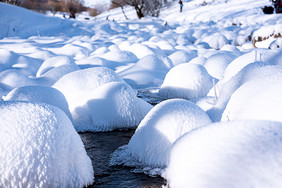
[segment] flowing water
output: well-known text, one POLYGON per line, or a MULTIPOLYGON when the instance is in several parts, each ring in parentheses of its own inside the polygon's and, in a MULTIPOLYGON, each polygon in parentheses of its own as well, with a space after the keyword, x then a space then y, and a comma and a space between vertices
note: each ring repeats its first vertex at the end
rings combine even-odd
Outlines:
MULTIPOLYGON (((93 185, 87 186, 90 188, 94 187, 97 188, 159 188, 165 185, 165 180, 160 177, 151 177, 142 173, 136 173, 131 171, 134 169, 123 166, 109 166, 111 155, 117 148, 124 145, 128 143, 133 134, 134 134, 135 130, 118 131, 99 133, 85 132, 87 133, 80 133, 81 138, 85 146, 88 156, 91 158, 95 174, 95 181, 93 185)), ((158 91, 158 88, 148 88, 138 91, 138 96, 149 103, 153 105, 157 104, 163 100, 157 95, 158 91)))
POLYGON ((117 131, 101 133, 93 133, 89 132, 85 133, 80 133, 80 135, 84 144, 89 157, 91 158, 95 173, 95 181, 93 185, 87 187, 104 188, 159 188, 165 185, 165 180, 160 177, 151 177, 144 174, 132 172, 132 169, 127 167, 121 166, 109 166, 110 159, 110 155, 119 147, 128 143, 131 137, 134 133, 134 130, 129 130, 125 131, 117 131))

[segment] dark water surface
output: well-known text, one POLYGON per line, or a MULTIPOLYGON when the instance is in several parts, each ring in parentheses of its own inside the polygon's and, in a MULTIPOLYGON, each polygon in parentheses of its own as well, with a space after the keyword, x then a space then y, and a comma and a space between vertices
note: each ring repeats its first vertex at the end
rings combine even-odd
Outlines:
POLYGON ((85 146, 88 156, 91 158, 95 174, 95 180, 94 184, 87 187, 104 188, 157 188, 161 188, 165 183, 164 179, 160 177, 151 177, 144 174, 135 173, 131 172, 132 169, 122 166, 109 166, 110 159, 110 155, 119 147, 128 143, 135 130, 129 130, 127 131, 117 131, 102 133, 93 133, 89 132, 85 133, 80 133, 81 138, 85 146))

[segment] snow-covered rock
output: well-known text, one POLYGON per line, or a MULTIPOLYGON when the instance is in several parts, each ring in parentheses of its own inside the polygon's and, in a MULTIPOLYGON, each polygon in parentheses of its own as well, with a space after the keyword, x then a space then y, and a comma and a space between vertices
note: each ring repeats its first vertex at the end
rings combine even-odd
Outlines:
POLYGON ((212 81, 212 77, 209 75, 207 71, 202 65, 190 63, 184 63, 178 65, 174 67, 168 72, 160 89, 159 94, 164 97, 169 98, 179 98, 190 99, 204 97, 212 87, 213 85, 212 81))
POLYGON ((147 55, 141 59, 135 64, 131 67, 125 70, 118 72, 118 73, 127 83, 133 87, 138 87, 158 86, 162 83, 165 76, 169 70, 173 65, 170 59, 164 57, 160 57, 156 55, 147 55))
POLYGON ((37 72, 36 76, 39 77, 41 76, 52 69, 56 67, 58 67, 64 65, 76 65, 73 60, 72 60, 66 56, 57 56, 55 57, 49 58, 43 62, 37 72))
POLYGON ((5 101, 19 101, 38 102, 49 104, 55 106, 59 108, 66 113, 66 114, 72 121, 72 118, 68 108, 68 104, 63 94, 55 88, 42 86, 26 86, 22 87, 19 87, 14 89, 5 96, 1 98, 5 101))
POLYGON ((255 119, 259 120, 282 121, 280 110, 282 103, 281 97, 282 89, 281 85, 282 77, 282 72, 281 66, 268 66, 259 68, 252 73, 249 77, 253 76, 258 75, 256 79, 253 78, 252 80, 248 81, 238 88, 232 95, 223 113, 222 117, 222 121, 230 120, 234 120, 255 119))
POLYGON ((145 117, 139 125, 127 146, 124 146, 116 151, 113 155, 112 164, 121 163, 130 166, 148 166, 152 168, 162 168, 166 167, 171 146, 176 140, 184 134, 197 128, 211 123, 210 119, 204 111, 192 102, 182 99, 169 99, 155 106, 145 117))
POLYGON ((63 111, 51 105, 25 102, 2 102, 0 104, 0 119, 1 123, 0 142, 0 187, 82 187, 93 183, 93 169, 90 159, 87 155, 80 137, 74 129, 72 123, 63 111))
POLYGON ((237 57, 229 53, 218 53, 209 57, 204 65, 204 66, 210 75, 215 78, 219 80, 222 79, 226 68, 230 62, 237 57))
POLYGON ((91 115, 90 124, 84 124, 80 125, 77 129, 79 131, 111 131, 116 129, 133 128, 137 127, 137 126, 149 111, 151 110, 152 106, 148 103, 136 97, 136 93, 126 84, 122 82, 112 82, 101 85, 92 93, 91 98, 87 103, 88 110, 90 111, 85 113, 91 115))
POLYGON ((246 121, 233 121, 225 122, 209 125, 186 134, 179 139, 172 147, 170 157, 170 161, 168 167, 163 175, 167 180, 170 188, 199 187, 197 188, 208 187, 216 187, 220 188, 227 187, 280 187, 282 182, 281 178, 282 174, 280 167, 282 163, 281 157, 282 153, 282 124, 278 122, 266 121, 246 121))
POLYGON ((119 128, 127 128, 136 127, 150 109, 150 105, 136 98, 136 92, 121 79, 115 72, 108 68, 102 67, 95 67, 93 68, 85 69, 69 73, 56 82, 53 86, 64 94, 69 105, 69 108, 73 118, 75 127, 77 131, 107 131, 119 128))

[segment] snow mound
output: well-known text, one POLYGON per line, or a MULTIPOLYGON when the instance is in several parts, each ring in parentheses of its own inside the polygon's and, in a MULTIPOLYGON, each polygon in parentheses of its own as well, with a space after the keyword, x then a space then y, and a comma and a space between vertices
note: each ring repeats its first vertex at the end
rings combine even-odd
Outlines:
POLYGON ((30 78, 19 70, 13 69, 7 69, 1 72, 0 73, 0 83, 6 88, 4 89, 10 90, 15 89, 13 88, 20 87, 30 85, 36 85, 36 84, 35 80, 30 79, 30 78))
POLYGON ((62 110, 46 104, 42 104, 23 102, 0 102, 0 119, 1 123, 0 142, 0 187, 82 187, 93 183, 93 170, 90 158, 87 155, 80 137, 74 129, 71 122, 62 110))
POLYGON ((210 46, 211 47, 217 50, 218 50, 224 46, 225 45, 229 44, 229 42, 227 38, 226 39, 225 35, 218 33, 217 33, 212 36, 211 37, 208 42, 208 43, 210 46))
POLYGON ((47 80, 44 84, 44 85, 51 86, 62 77, 67 74, 75 71, 80 70, 80 68, 75 64, 68 65, 67 63, 67 65, 63 65, 56 67, 53 68, 48 71, 39 77, 47 80))
POLYGON ((133 87, 137 87, 154 86, 162 84, 164 78, 170 67, 172 67, 172 64, 170 59, 157 56, 158 55, 147 55, 138 61, 138 62, 128 69, 125 70, 118 73, 127 83, 133 87))
POLYGON ((219 80, 222 79, 226 68, 230 62, 237 57, 230 53, 218 53, 209 57, 204 65, 204 66, 210 75, 215 78, 219 80))
POLYGON ((188 53, 184 51, 177 51, 175 52, 168 57, 172 60, 174 66, 175 66, 182 63, 188 63, 189 61, 197 56, 197 53, 194 51, 190 51, 192 52, 188 53))
POLYGON ((0 71, 2 71, 6 69, 11 67, 15 62, 18 56, 14 53, 8 50, 4 49, 0 49, 0 65, 1 65, 0 67, 0 71))
POLYGON ((213 83, 212 82, 212 78, 208 73, 207 71, 202 65, 190 63, 184 63, 178 65, 174 67, 168 72, 160 89, 159 94, 164 97, 169 98, 179 98, 190 99, 204 97, 212 87, 213 83))
POLYGON ((107 131, 119 128, 127 128, 135 126, 140 122, 151 107, 137 99, 136 92, 121 79, 115 72, 108 68, 102 67, 96 67, 72 72, 64 76, 52 86, 63 93, 69 105, 69 108, 73 118, 75 127, 77 131, 107 131), (114 84, 107 84, 112 83, 114 84))
POLYGON ((42 86, 25 86, 23 87, 15 88, 4 97, 2 97, 4 101, 19 101, 38 102, 49 104, 55 106, 65 112, 72 121, 72 118, 68 108, 68 104, 63 94, 55 88, 42 86))
POLYGON ((121 82, 112 82, 103 85, 99 87, 93 92, 91 100, 88 101, 87 106, 88 106, 92 121, 92 125, 88 127, 84 127, 79 129, 79 131, 111 131, 117 129, 131 128, 135 128, 141 121, 150 110, 151 110, 152 106, 148 103, 136 97, 136 93, 126 84, 121 82))
MULTIPOLYGON (((260 79, 254 79, 245 83, 234 92, 231 97, 223 113, 222 117, 222 121, 227 120, 233 120, 254 119, 261 120, 282 121, 280 110, 282 103, 281 97, 282 89, 281 85, 282 77, 282 70, 281 66, 276 66, 272 67, 261 67, 262 70, 256 72, 264 76, 260 79)), ((254 74, 251 75, 254 76, 254 74)))
POLYGON ((195 187, 199 188, 206 187, 268 187, 280 187, 282 173, 280 167, 282 163, 281 157, 282 153, 282 124, 278 122, 264 121, 232 121, 219 123, 206 126, 186 134, 177 141, 172 147, 170 157, 170 161, 168 167, 163 175, 168 181, 170 188, 191 187, 195 187))
POLYGON ((146 45, 138 43, 135 43, 131 45, 128 50, 135 54, 139 59, 140 59, 148 55, 150 55, 154 54, 154 52, 151 48, 146 45))
POLYGON ((176 140, 184 134, 194 129, 211 123, 210 119, 204 111, 192 102, 182 99, 171 99, 160 103, 153 108, 145 117, 139 125, 127 146, 124 146, 116 151, 113 155, 111 164, 124 164, 128 166, 136 165, 147 166, 154 168, 162 168, 166 167, 171 146, 176 140))
POLYGON ((56 67, 58 67, 64 65, 76 65, 71 59, 66 56, 58 56, 50 58, 49 58, 43 62, 37 72, 36 76, 39 77, 41 76, 52 69, 56 67))
POLYGON ((110 51, 102 55, 101 57, 109 61, 112 61, 122 63, 134 63, 138 61, 138 59, 132 52, 126 51, 117 50, 113 50, 111 51, 110 51))

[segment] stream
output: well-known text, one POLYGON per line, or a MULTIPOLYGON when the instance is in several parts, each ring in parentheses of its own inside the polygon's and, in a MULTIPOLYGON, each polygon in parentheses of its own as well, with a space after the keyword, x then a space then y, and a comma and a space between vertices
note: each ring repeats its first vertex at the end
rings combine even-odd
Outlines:
MULTIPOLYGON (((121 131, 103 132, 98 133, 88 132, 79 134, 85 146, 88 155, 92 161, 93 166, 95 175, 95 181, 93 185, 88 186, 88 188, 150 188, 160 188, 166 184, 164 179, 160 176, 156 177, 151 177, 142 173, 138 173, 132 172, 133 169, 128 167, 122 166, 109 166, 111 154, 119 147, 124 145, 128 143, 133 134, 134 134, 135 130, 125 130, 121 131)), ((148 89, 138 90, 138 97, 144 100, 153 105, 157 104, 163 100, 157 95, 158 91, 158 88, 146 88, 148 89)))
POLYGON ((128 143, 135 130, 128 130, 126 131, 118 131, 99 133, 85 132, 87 133, 80 133, 80 136, 85 146, 88 155, 92 161, 93 166, 95 174, 95 181, 93 185, 88 186, 88 188, 137 188, 160 188, 165 184, 165 180, 160 177, 151 177, 142 173, 134 173, 131 168, 126 167, 122 166, 109 166, 110 158, 111 154, 119 147, 128 143))

